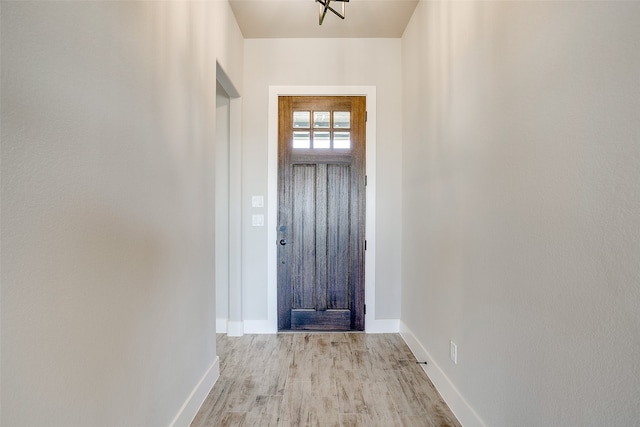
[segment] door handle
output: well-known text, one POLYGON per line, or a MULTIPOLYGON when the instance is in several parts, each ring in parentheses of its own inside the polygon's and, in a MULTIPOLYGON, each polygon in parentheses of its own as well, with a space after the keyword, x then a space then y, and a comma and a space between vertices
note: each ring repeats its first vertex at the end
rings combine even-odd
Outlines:
POLYGON ((287 241, 285 239, 281 239, 279 242, 279 244, 283 246, 287 244, 287 241))

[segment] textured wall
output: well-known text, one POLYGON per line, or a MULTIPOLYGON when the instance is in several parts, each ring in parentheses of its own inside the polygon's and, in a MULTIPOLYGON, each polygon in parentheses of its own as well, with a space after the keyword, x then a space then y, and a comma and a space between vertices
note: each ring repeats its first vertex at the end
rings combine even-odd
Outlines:
POLYGON ((266 297, 267 287, 266 228, 251 227, 251 195, 267 195, 267 175, 268 89, 270 85, 293 86, 312 86, 367 85, 376 86, 378 112, 377 131, 377 212, 376 237, 377 241, 376 264, 376 317, 381 318, 399 318, 400 304, 399 276, 400 272, 400 236, 398 222, 400 215, 400 152, 401 117, 399 107, 401 102, 400 39, 247 39, 245 43, 245 56, 243 132, 243 180, 245 213, 243 231, 243 312, 246 319, 267 319, 266 297))
POLYGON ((215 303, 213 287, 213 141, 215 134, 216 58, 233 78, 241 82, 242 37, 226 4, 193 2, 2 2, 2 415, 2 426, 76 425, 111 426, 168 425, 215 360, 215 303))
POLYGON ((403 286, 402 319, 487 426, 637 426, 640 409, 640 171, 640 2, 421 2, 403 37, 403 286), (449 362, 449 339, 458 343, 459 365, 449 362))

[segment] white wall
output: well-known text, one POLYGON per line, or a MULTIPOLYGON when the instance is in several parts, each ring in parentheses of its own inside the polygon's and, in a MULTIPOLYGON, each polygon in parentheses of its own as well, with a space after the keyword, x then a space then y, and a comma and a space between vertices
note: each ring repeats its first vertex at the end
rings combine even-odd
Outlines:
POLYGON ((268 209, 251 208, 251 195, 264 195, 266 202, 268 170, 267 153, 269 86, 364 86, 375 86, 377 99, 377 213, 376 236, 377 242, 376 265, 376 317, 382 319, 398 319, 400 315, 400 221, 401 147, 401 72, 400 39, 245 39, 243 119, 243 260, 242 280, 243 286, 243 319, 254 320, 267 319, 267 227, 251 227, 251 214, 266 213, 268 209))
POLYGON ((101 426, 186 425, 216 377, 215 310, 213 257, 214 163, 216 60, 241 88, 242 37, 226 2, 12 2, 2 1, 2 253, 2 426, 101 426))
POLYGON ((640 413, 640 158, 640 2, 443 2, 421 1, 404 35, 402 42, 404 132, 403 137, 403 269, 402 319, 407 336, 420 351, 429 353, 433 378, 466 425, 515 426, 637 426, 640 413), (455 366, 449 359, 449 339, 458 344, 459 362, 455 366))

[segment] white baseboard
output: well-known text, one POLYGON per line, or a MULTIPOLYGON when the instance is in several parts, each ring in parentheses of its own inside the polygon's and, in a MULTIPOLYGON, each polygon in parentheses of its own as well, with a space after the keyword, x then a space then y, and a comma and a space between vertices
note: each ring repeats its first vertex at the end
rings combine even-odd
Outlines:
POLYGON ((242 321, 228 321, 227 324, 227 335, 230 336, 239 337, 244 335, 244 322, 242 321))
POLYGON ((216 321, 216 333, 221 334, 226 334, 228 330, 228 326, 227 324, 228 320, 224 318, 217 318, 216 321))
POLYGON ((467 402, 444 372, 433 359, 425 348, 404 323, 400 321, 400 333, 403 338, 415 356, 418 361, 426 361, 427 365, 421 365, 436 388, 454 414, 463 426, 468 427, 486 427, 483 421, 467 402))
POLYGON ((219 359, 216 355, 216 358, 186 400, 175 417, 170 424, 170 427, 188 427, 192 422, 207 396, 213 387, 218 378, 220 373, 219 359))
POLYGON ((231 322, 226 319, 216 319, 216 333, 228 334, 230 336, 241 336, 244 334, 273 334, 277 333, 277 328, 271 324, 274 323, 267 320, 246 320, 238 322, 231 322))
POLYGON ((248 334, 277 334, 277 325, 273 322, 269 320, 244 320, 244 332, 248 334))
POLYGON ((398 333, 400 330, 400 319, 371 319, 365 318, 365 332, 374 334, 377 333, 398 333))

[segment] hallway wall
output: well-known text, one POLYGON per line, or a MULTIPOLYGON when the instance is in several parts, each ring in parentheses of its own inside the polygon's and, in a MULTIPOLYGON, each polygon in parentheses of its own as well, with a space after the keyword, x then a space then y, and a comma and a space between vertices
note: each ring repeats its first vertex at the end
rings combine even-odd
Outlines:
POLYGON ((430 362, 427 368, 454 411, 467 426, 625 426, 636 425, 640 416, 640 309, 640 46, 640 2, 474 2, 423 1, 419 5, 402 39, 403 93, 402 318, 405 334, 430 362), (450 362, 449 340, 458 344, 458 365, 450 362))
POLYGON ((217 375, 213 257, 214 163, 212 155, 215 132, 216 59, 239 88, 242 84, 242 37, 227 2, 1 2, 2 99, 1 103, 2 135, 2 274, 2 377, 1 424, 8 426, 167 426, 173 421, 184 426, 217 375))

